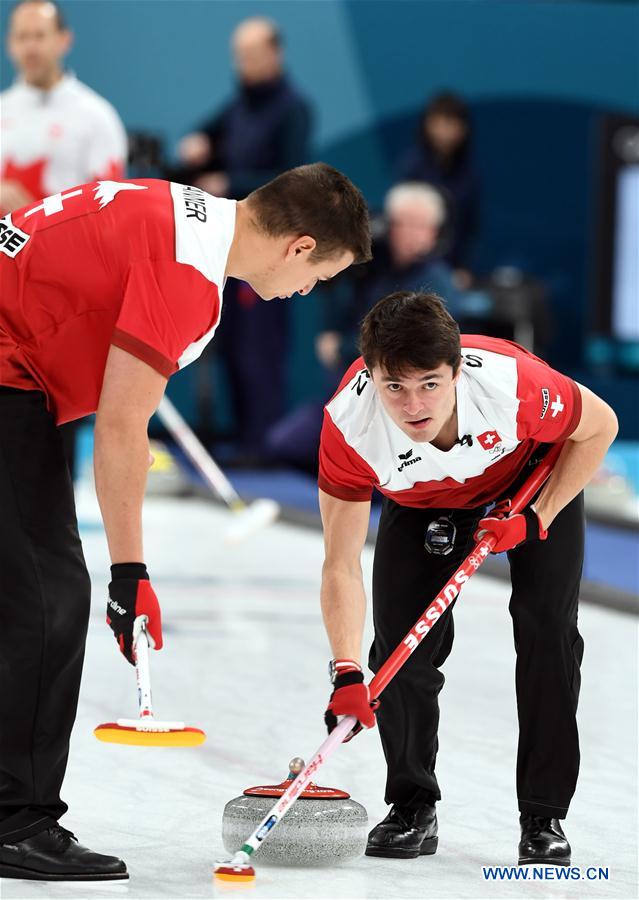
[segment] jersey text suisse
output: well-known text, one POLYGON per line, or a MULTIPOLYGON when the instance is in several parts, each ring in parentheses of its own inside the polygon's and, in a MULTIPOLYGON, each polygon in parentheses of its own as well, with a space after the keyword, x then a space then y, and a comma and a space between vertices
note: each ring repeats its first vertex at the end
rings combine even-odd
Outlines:
POLYGON ((101 181, 68 189, 0 219, 0 275, 3 287, 0 303, 0 385, 43 390, 59 424, 96 411, 109 347, 113 344, 134 355, 167 377, 198 357, 214 333, 220 320, 225 267, 235 228, 235 201, 213 197, 196 188, 157 180, 101 181))
POLYGON ((319 488, 340 500, 369 501, 373 487, 401 505, 424 508, 468 508, 490 503, 507 489, 539 444, 563 441, 573 432, 581 416, 581 396, 575 382, 555 370, 529 352, 510 341, 474 335, 462 335, 462 373, 456 388, 459 441, 448 451, 441 451, 431 444, 412 441, 386 414, 361 357, 351 366, 325 410, 320 449, 319 488))

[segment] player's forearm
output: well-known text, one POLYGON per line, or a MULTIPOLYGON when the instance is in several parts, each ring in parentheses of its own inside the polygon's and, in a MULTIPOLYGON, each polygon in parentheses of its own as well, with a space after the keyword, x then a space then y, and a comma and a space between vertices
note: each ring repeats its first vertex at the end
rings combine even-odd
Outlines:
POLYGON ((95 431, 94 463, 96 490, 105 528, 112 563, 144 561, 142 534, 142 510, 149 460, 149 446, 145 423, 136 421, 122 423, 102 422, 98 414, 95 431))
POLYGON ((346 571, 329 566, 325 563, 322 576, 321 597, 321 605, 324 622, 334 658, 346 658, 360 662, 362 638, 366 611, 366 601, 361 571, 346 571))
POLYGON ((551 476, 542 490, 538 499, 534 504, 543 528, 547 529, 561 510, 571 502, 589 482, 598 469, 617 433, 617 420, 613 417, 605 428, 584 441, 567 440, 556 463, 551 476))

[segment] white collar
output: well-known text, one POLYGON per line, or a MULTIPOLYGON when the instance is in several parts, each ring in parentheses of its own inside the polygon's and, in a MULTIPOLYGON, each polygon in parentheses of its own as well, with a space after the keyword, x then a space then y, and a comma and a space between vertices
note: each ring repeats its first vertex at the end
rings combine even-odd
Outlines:
POLYGON ((52 88, 48 89, 42 89, 28 83, 21 77, 16 80, 16 85, 29 97, 44 103, 50 102, 59 96, 63 95, 78 82, 74 72, 65 71, 52 88))

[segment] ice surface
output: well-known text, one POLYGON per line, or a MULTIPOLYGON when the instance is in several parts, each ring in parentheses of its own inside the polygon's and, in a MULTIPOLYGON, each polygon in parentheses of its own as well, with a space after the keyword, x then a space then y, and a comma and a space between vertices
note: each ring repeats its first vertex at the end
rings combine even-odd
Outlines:
MULTIPOLYGON (((249 785, 280 782, 293 755, 310 759, 324 738, 322 714, 328 697, 327 660, 330 655, 317 603, 323 544, 319 533, 280 524, 231 549, 220 541, 229 514, 203 501, 149 498, 145 513, 147 563, 165 615, 165 650, 151 654, 155 712, 163 718, 179 718, 208 732, 208 742, 194 749, 154 749, 101 744, 91 733, 98 723, 136 714, 135 674, 121 656, 104 621, 108 560, 104 537, 97 527, 83 529, 85 552, 93 578, 93 606, 82 692, 64 794, 71 809, 61 822, 94 849, 123 856, 131 874, 130 882, 106 885, 1 881, 0 898, 176 898, 238 896, 238 890, 212 881, 213 860, 226 857, 221 838, 221 818, 225 803, 249 785)), ((635 897, 637 893, 636 848, 637 779, 636 620, 620 614, 584 605, 579 619, 586 644, 580 710, 582 761, 578 790, 565 826, 576 866, 609 866, 608 882, 485 883, 481 866, 516 864, 518 821, 514 784, 516 737, 513 654, 507 584, 478 575, 465 587, 456 612, 456 644, 445 669, 438 771, 444 797, 439 807, 440 839, 437 855, 408 861, 365 858, 327 870, 259 866, 259 851, 254 857, 258 878, 244 893, 251 898, 344 898, 635 897)), ((384 761, 376 732, 365 732, 343 747, 320 772, 317 782, 346 790, 368 810, 371 824, 383 818, 384 761)), ((369 584, 372 552, 364 553, 364 574, 369 584)), ((85 501, 81 517, 92 519, 85 501)))

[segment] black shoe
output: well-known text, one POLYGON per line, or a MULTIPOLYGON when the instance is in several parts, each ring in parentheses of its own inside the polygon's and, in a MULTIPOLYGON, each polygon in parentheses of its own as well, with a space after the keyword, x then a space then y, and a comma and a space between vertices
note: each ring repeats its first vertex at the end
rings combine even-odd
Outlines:
POLYGON ((394 805, 385 819, 370 832, 365 853, 369 856, 401 858, 415 858, 421 855, 431 855, 435 853, 438 845, 437 830, 437 818, 434 806, 426 805, 416 808, 412 808, 394 805))
POLYGON ((571 848, 562 829, 558 819, 527 814, 521 814, 520 818, 521 832, 521 840, 518 847, 520 865, 541 863, 560 866, 570 866, 571 848))
POLYGON ((96 853, 81 845, 70 831, 57 824, 24 840, 11 844, 0 844, 0 877, 50 881, 88 881, 125 879, 129 877, 125 863, 116 857, 96 853))

